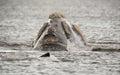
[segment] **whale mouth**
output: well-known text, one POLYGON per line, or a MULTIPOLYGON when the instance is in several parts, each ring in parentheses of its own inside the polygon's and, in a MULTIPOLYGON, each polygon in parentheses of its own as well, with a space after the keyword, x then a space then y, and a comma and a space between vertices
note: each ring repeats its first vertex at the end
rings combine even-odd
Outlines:
POLYGON ((63 45, 59 43, 59 40, 55 33, 55 32, 51 27, 50 29, 49 27, 48 32, 44 37, 42 40, 43 41, 41 47, 42 49, 40 50, 47 51, 67 51, 66 47, 63 45))
POLYGON ((45 36, 43 40, 42 39, 43 42, 41 46, 41 50, 44 51, 68 51, 64 45, 60 43, 59 42, 58 38, 53 34, 49 34, 45 35, 45 36))
POLYGON ((58 41, 58 39, 55 34, 55 29, 53 27, 49 27, 46 34, 44 36, 42 40, 43 42, 41 43, 46 44, 51 44, 49 43, 53 44, 51 43, 57 43, 58 41))
POLYGON ((54 33, 49 33, 51 34, 46 34, 42 40, 43 42, 41 43, 46 44, 51 44, 49 43, 53 44, 51 43, 57 43, 58 42, 58 38, 56 37, 54 33))

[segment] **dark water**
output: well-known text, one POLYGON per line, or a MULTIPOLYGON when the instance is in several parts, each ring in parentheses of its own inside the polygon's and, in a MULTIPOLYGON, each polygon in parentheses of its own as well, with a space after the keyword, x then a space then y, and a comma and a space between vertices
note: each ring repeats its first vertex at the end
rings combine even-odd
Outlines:
POLYGON ((0 62, 0 73, 3 75, 28 75, 26 74, 33 75, 62 75, 80 75, 78 74, 87 75, 106 75, 119 75, 120 73, 120 53, 116 52, 92 52, 88 51, 84 52, 63 52, 65 51, 57 52, 51 52, 51 55, 55 55, 50 57, 45 57, 41 58, 40 56, 46 52, 35 52, 37 51, 31 52, 27 52, 23 51, 25 52, 0 52, 0 57, 1 55, 0 62))

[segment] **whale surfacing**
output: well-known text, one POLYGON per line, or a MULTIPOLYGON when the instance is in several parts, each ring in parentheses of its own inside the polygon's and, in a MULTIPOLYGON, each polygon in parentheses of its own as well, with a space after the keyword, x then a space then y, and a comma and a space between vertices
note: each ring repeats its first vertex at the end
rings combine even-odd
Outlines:
POLYGON ((76 45, 80 46, 82 45, 86 45, 86 42, 84 38, 83 37, 82 33, 79 28, 79 26, 71 24, 66 20, 64 15, 62 13, 56 12, 49 15, 49 20, 48 22, 43 24, 43 25, 39 31, 36 39, 33 44, 33 49, 41 50, 46 51, 67 51, 68 42, 67 44, 67 42, 68 40, 72 42, 73 44, 73 41, 76 45))

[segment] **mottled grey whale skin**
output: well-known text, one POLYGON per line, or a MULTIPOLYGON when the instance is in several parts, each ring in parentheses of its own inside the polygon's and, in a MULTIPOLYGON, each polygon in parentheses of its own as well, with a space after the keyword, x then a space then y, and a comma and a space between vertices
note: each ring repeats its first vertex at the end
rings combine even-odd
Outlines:
POLYGON ((63 16, 58 15, 54 16, 55 15, 50 15, 49 17, 50 21, 48 22, 47 23, 46 28, 41 28, 45 30, 43 31, 42 32, 42 33, 39 38, 38 41, 37 40, 35 47, 34 45, 34 49, 45 51, 67 51, 67 38, 63 29, 62 24, 62 19, 61 21, 62 17, 63 16))
POLYGON ((38 36, 34 44, 34 49, 42 50, 45 51, 49 50, 50 51, 67 51, 67 45, 68 47, 67 41, 71 41, 70 42, 75 44, 77 48, 78 45, 79 47, 83 45, 86 45, 86 42, 83 36, 81 30, 80 32, 79 26, 72 24, 71 24, 66 20, 64 15, 60 13, 54 12, 56 13, 52 13, 49 17, 49 21, 42 26, 38 34, 38 36))
POLYGON ((43 33, 45 34, 43 38, 41 40, 41 47, 40 45, 41 49, 41 50, 46 51, 67 51, 67 39, 63 31, 63 29, 60 24, 59 26, 57 22, 56 24, 52 24, 48 26, 48 28, 47 33, 43 33), (53 30, 54 31, 51 30, 52 28, 53 30))

